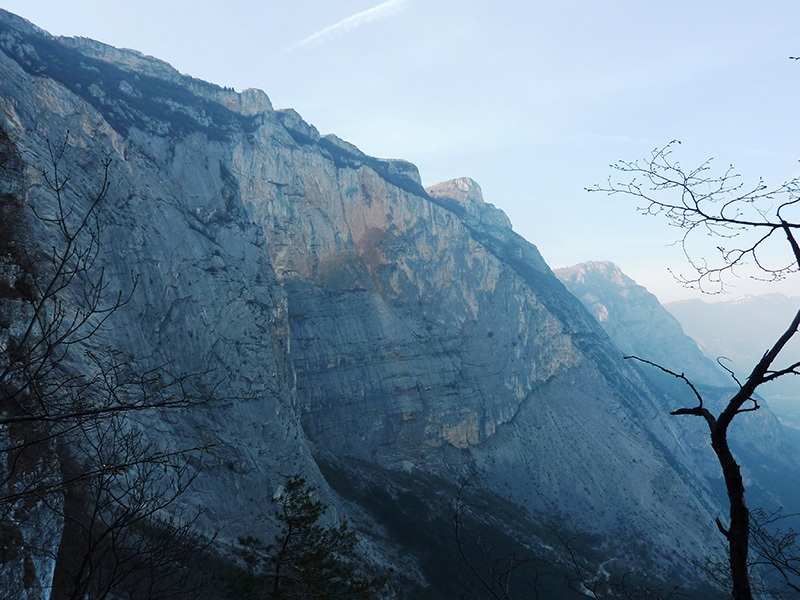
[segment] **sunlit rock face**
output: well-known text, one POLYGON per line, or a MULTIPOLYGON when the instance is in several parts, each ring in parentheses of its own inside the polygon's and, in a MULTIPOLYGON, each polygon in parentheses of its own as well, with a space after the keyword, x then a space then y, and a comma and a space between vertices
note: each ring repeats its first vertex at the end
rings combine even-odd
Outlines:
POLYGON ((535 295, 529 293, 517 273, 485 247, 459 215, 431 201, 420 188, 416 194, 394 188, 371 170, 360 168, 329 178, 340 186, 320 197, 313 188, 304 191, 303 215, 281 223, 295 240, 285 245, 293 249, 281 268, 289 295, 290 326, 303 422, 310 436, 333 449, 365 457, 381 456, 381 460, 410 460, 421 465, 439 459, 428 450, 446 444, 462 449, 481 443, 512 419, 534 386, 580 360, 567 334, 535 295), (503 298, 504 312, 495 309, 498 298, 503 298))
POLYGON ((55 38, 0 12, 0 124, 18 146, 25 162, 31 202, 45 208, 52 199, 41 179, 47 140, 69 140, 62 166, 71 173, 71 197, 80 207, 96 188, 103 158, 112 158, 111 187, 103 213, 101 258, 111 286, 133 294, 94 345, 110 344, 150 366, 166 365, 177 372, 202 374, 200 385, 215 389, 216 402, 181 413, 138 417, 155 443, 174 448, 214 444, 183 504, 204 508, 203 523, 221 529, 221 539, 257 532, 265 503, 285 474, 300 472, 323 484, 310 450, 354 457, 388 468, 431 472, 456 483, 474 472, 473 482, 514 502, 542 522, 602 535, 613 555, 680 566, 717 549, 716 508, 681 444, 681 430, 581 303, 555 277, 535 247, 513 232, 505 214, 484 202, 478 185, 466 178, 423 189, 416 167, 404 161, 375 159, 333 136, 322 136, 293 111, 274 111, 262 91, 237 93, 179 75, 159 61, 85 40, 55 38))

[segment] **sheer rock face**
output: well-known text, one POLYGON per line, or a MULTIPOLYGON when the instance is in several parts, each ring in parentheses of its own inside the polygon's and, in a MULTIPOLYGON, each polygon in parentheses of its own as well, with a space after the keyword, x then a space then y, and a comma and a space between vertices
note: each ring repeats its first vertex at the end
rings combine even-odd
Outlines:
MULTIPOLYGON (((33 311, 29 296, 32 268, 27 253, 32 241, 31 232, 26 223, 26 186, 23 160, 14 144, 4 132, 0 130, 0 373, 4 373, 9 364, 9 343, 23 333, 20 324, 29 320, 33 311)), ((53 575, 53 557, 58 549, 63 523, 58 513, 62 502, 58 495, 49 495, 46 500, 20 497, 0 504, 0 587, 3 596, 29 600, 49 599, 53 575)), ((55 481, 59 474, 59 463, 54 442, 42 442, 34 450, 26 452, 4 451, 29 439, 40 439, 47 436, 46 428, 14 423, 0 428, 0 478, 0 497, 7 499, 22 494, 37 482, 55 481)), ((8 382, 4 380, 2 391, 8 382)))
POLYGON ((223 528, 223 538, 251 532, 281 476, 300 471, 321 482, 309 449, 360 458, 390 468, 423 469, 455 482, 475 471, 476 481, 548 522, 557 519, 567 527, 607 535, 610 552, 636 559, 642 555, 678 566, 715 549, 714 506, 681 446, 681 430, 579 301, 557 280, 534 247, 513 232, 505 215, 483 202, 478 185, 463 178, 424 190, 413 164, 369 157, 334 136, 322 136, 292 111, 273 111, 263 92, 235 93, 180 75, 152 60, 82 40, 60 40, 23 26, 0 12, 0 124, 17 143, 28 166, 31 202, 45 209, 52 200, 40 181, 48 139, 61 141, 70 130, 65 160, 73 200, 80 205, 97 184, 102 157, 112 157, 112 186, 103 215, 102 261, 113 286, 134 293, 97 345, 111 344, 152 366, 167 364, 177 372, 197 373, 210 369, 204 385, 216 387, 217 402, 179 414, 140 417, 155 442, 173 448, 215 443, 184 503, 205 508, 205 523, 223 528))

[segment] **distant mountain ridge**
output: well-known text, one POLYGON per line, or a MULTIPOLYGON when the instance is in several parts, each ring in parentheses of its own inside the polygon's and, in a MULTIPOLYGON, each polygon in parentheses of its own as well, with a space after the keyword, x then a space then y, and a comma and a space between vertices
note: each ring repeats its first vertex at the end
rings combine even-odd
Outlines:
MULTIPOLYGON (((756 296, 745 296, 723 301, 707 302, 697 299, 686 300, 667 303, 664 307, 679 320, 687 333, 695 339, 706 354, 713 358, 726 357, 739 378, 744 378, 761 357, 786 329, 800 306, 800 298, 793 298, 777 293, 756 296)), ((792 378, 785 378, 762 388, 762 395, 800 398, 800 382, 792 378)), ((795 340, 786 348, 786 363, 800 361, 800 342, 795 340)))
MULTIPOLYGON (((717 411, 738 388, 732 377, 703 354, 695 341, 686 335, 678 322, 654 295, 625 275, 618 266, 610 262, 588 262, 553 271, 584 304, 625 354, 634 355, 669 369, 677 374, 685 374, 701 392, 708 407, 717 411)), ((775 478, 776 465, 782 464, 787 473, 798 473, 798 436, 796 428, 800 423, 800 407, 795 403, 780 403, 773 398, 758 411, 739 418, 730 433, 731 443, 749 480, 748 489, 753 506, 770 507, 792 506, 800 493, 800 482, 793 477, 775 478), (792 427, 782 427, 776 416, 792 427)), ((699 310, 696 315, 709 333, 717 335, 736 328, 758 335, 763 344, 773 343, 794 313, 795 300, 777 295, 767 297, 735 299, 726 310, 715 310, 716 305, 691 300, 687 307, 699 310), (768 307, 783 308, 771 312, 768 307)), ((674 417, 684 432, 683 444, 693 449, 697 470, 705 472, 710 479, 720 478, 720 473, 707 442, 708 430, 692 417, 674 417)), ((684 383, 652 366, 640 364, 641 371, 665 394, 665 410, 669 411, 696 403, 694 395, 684 383)), ((743 334, 745 351, 752 353, 759 345, 743 334)), ((789 378, 787 384, 798 384, 789 378)))
POLYGON ((679 321, 662 306, 656 297, 623 273, 615 263, 604 261, 592 261, 564 268, 554 269, 554 273, 585 306, 624 353, 652 361, 677 372, 684 372, 698 383, 709 385, 724 386, 730 383, 723 370, 706 357, 693 339, 684 332, 679 321))
MULTIPOLYGON (((682 323, 684 330, 696 340, 706 355, 713 358, 725 357, 724 364, 732 369, 738 378, 745 378, 763 354, 778 338, 786 328, 800 307, 800 298, 774 293, 756 296, 744 296, 723 301, 707 302, 697 299, 666 303, 665 307, 682 323)), ((800 430, 800 377, 785 377, 760 387, 759 392, 769 403, 775 413, 788 425, 800 430)), ((780 366, 800 361, 800 341, 792 340, 787 347, 780 366)))

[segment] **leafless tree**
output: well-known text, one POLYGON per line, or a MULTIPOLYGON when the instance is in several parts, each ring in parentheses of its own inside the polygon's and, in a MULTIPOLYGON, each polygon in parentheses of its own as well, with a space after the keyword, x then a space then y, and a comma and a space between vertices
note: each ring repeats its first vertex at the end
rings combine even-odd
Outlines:
POLYGON ((122 415, 117 414, 90 425, 97 429, 78 437, 66 451, 62 469, 68 474, 74 470, 81 479, 80 484, 68 489, 63 510, 65 525, 58 557, 52 600, 80 600, 87 597, 97 600, 113 597, 131 597, 143 600, 200 597, 200 587, 207 583, 202 566, 213 537, 206 536, 194 526, 199 513, 187 515, 171 509, 197 475, 184 459, 185 452, 164 452, 154 447, 141 430, 125 420, 122 415))
POLYGON ((513 574, 526 565, 533 568, 533 583, 526 591, 527 597, 539 599, 538 574, 532 561, 523 548, 507 547, 497 548, 483 540, 478 532, 472 530, 467 523, 469 514, 476 509, 480 511, 487 507, 476 506, 467 500, 465 492, 473 477, 468 477, 459 487, 456 497, 453 501, 450 508, 454 531, 454 536, 457 546, 461 563, 489 597, 498 600, 509 600, 513 597, 510 586, 513 574))
MULTIPOLYGON (((100 210, 110 188, 110 160, 102 161, 99 185, 93 194, 81 196, 69 190, 70 176, 62 172, 62 159, 69 148, 68 135, 58 147, 48 144, 50 163, 42 175, 53 201, 31 208, 42 232, 54 240, 48 252, 32 236, 4 249, 17 266, 12 286, 0 296, 0 305, 4 330, 0 341, 0 525, 4 534, 18 531, 18 524, 36 520, 32 512, 49 509, 52 521, 65 525, 62 543, 71 548, 68 558, 57 563, 75 567, 72 581, 75 598, 101 598, 126 586, 138 588, 137 597, 147 597, 142 567, 151 565, 151 577, 183 552, 205 549, 203 539, 194 528, 194 518, 185 519, 168 511, 194 477, 185 460, 186 453, 207 450, 209 446, 169 451, 155 447, 142 436, 132 417, 141 411, 180 410, 210 401, 215 385, 203 387, 209 373, 174 373, 168 363, 147 369, 114 349, 98 343, 107 321, 128 302, 137 284, 134 275, 128 294, 112 289, 100 260, 101 228, 100 210), (85 502, 78 508, 75 501, 78 497, 85 502)), ((25 202, 2 197, 4 204, 16 203, 8 210, 26 210, 25 202)), ((167 598, 163 580, 151 587, 167 598)), ((13 544, 32 544, 15 534, 13 544)), ((53 554, 52 547, 41 547, 39 555, 53 554)), ((16 215, 15 222, 25 223, 25 218, 16 215)))
MULTIPOLYGON (((758 573, 751 582, 754 596, 773 600, 797 598, 800 593, 800 545, 797 532, 787 522, 796 518, 797 514, 787 514, 781 509, 769 512, 762 509, 755 509, 751 511, 749 560, 752 573, 758 573)), ((705 573, 722 588, 731 588, 730 571, 722 561, 709 558, 697 564, 698 569, 705 573)))
MULTIPOLYGON (((761 179, 748 187, 730 166, 719 174, 712 174, 710 160, 693 169, 685 169, 672 157, 677 141, 655 150, 647 160, 621 161, 611 167, 617 172, 605 185, 598 185, 588 190, 636 197, 641 203, 640 212, 665 217, 669 224, 684 231, 679 241, 695 274, 681 278, 684 284, 712 293, 724 292, 731 276, 739 276, 747 268, 756 268, 757 277, 771 281, 779 280, 798 271, 800 252, 796 237, 800 224, 800 179, 793 179, 771 189, 761 179), (702 241, 707 235, 717 241, 715 256, 698 258, 692 244, 702 241), (782 253, 776 254, 776 244, 784 243, 782 253)), ((800 363, 781 364, 779 359, 788 342, 795 336, 800 325, 800 310, 743 381, 728 368, 737 389, 717 415, 711 412, 697 387, 682 373, 678 373, 640 357, 628 357, 657 368, 683 381, 694 396, 694 405, 672 410, 672 415, 691 415, 701 417, 709 427, 712 448, 722 469, 728 497, 730 512, 727 526, 718 518, 715 523, 727 541, 732 597, 738 600, 750 600, 753 596, 749 573, 750 513, 745 501, 745 490, 739 464, 729 448, 728 429, 736 416, 760 409, 755 392, 763 384, 781 377, 800 374, 800 363)))
POLYGON ((761 567, 764 572, 762 579, 766 582, 767 592, 774 597, 788 596, 797 598, 800 594, 800 539, 797 532, 790 526, 785 525, 787 520, 798 515, 788 515, 780 510, 769 512, 759 509, 751 511, 751 544, 754 554, 752 562, 755 567, 761 567))

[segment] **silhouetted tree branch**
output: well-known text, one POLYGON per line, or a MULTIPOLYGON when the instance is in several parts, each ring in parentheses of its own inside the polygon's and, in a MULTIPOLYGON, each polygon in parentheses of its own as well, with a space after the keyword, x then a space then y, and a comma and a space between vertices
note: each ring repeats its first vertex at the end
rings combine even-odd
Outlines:
MULTIPOLYGON (((710 160, 693 169, 684 169, 672 156, 675 141, 662 148, 655 149, 647 160, 639 161, 621 161, 611 166, 623 180, 609 179, 606 186, 596 186, 588 190, 632 196, 644 203, 638 208, 642 213, 665 217, 669 224, 684 231, 679 241, 696 276, 679 278, 685 285, 716 293, 724 291, 727 277, 733 276, 750 261, 765 280, 776 281, 796 272, 800 263, 800 248, 795 235, 800 226, 800 179, 796 178, 770 190, 762 180, 748 188, 730 166, 718 175, 712 174, 710 160), (705 258, 695 259, 688 243, 701 234, 722 240, 725 246, 717 245, 717 262, 710 264, 705 258), (784 239, 790 252, 780 260, 768 255, 775 249, 769 245, 784 239)), ((700 416, 705 420, 711 435, 711 444, 723 472, 730 508, 728 527, 716 518, 717 527, 727 540, 732 593, 736 600, 749 600, 753 597, 749 573, 750 513, 745 502, 745 490, 739 465, 730 451, 727 435, 730 424, 737 415, 760 409, 755 394, 758 387, 785 375, 799 375, 800 363, 775 367, 776 362, 789 341, 797 334, 800 318, 799 310, 786 328, 753 368, 743 383, 733 375, 738 390, 716 416, 707 409, 698 390, 686 376, 639 357, 626 357, 652 366, 683 381, 692 391, 698 404, 673 410, 670 414, 700 416)))
POLYGON ((198 475, 184 460, 186 452, 163 452, 152 445, 140 429, 133 427, 119 414, 95 424, 98 431, 88 432, 73 440, 62 461, 62 469, 72 482, 67 491, 63 512, 65 521, 55 576, 53 599, 81 600, 86 597, 99 600, 123 595, 142 599, 199 597, 199 587, 206 582, 201 571, 203 560, 213 539, 194 527, 199 513, 188 515, 172 508, 198 475))
POLYGON ((53 200, 30 210, 53 240, 50 251, 40 251, 36 240, 14 249, 16 263, 26 267, 15 283, 13 302, 24 305, 0 342, 0 521, 3 535, 14 534, 16 545, 27 544, 29 551, 53 558, 51 547, 31 548, 32 542, 16 535, 13 524, 33 519, 31 511, 48 510, 54 523, 65 524, 56 571, 62 582, 57 591, 65 598, 100 598, 137 589, 137 597, 170 597, 169 586, 180 579, 179 561, 205 550, 210 540, 194 529, 195 516, 181 516, 171 508, 197 474, 186 463, 186 454, 207 451, 211 446, 166 451, 147 441, 130 417, 142 411, 186 409, 211 400, 217 385, 204 386, 210 371, 190 374, 172 372, 168 363, 146 368, 112 348, 99 346, 96 340, 109 319, 128 303, 137 286, 133 275, 129 293, 112 290, 100 260, 101 230, 100 211, 110 187, 109 160, 102 161, 100 182, 95 192, 85 197, 72 196, 69 175, 62 172, 62 161, 69 147, 67 136, 59 146, 48 145, 50 165, 42 175, 53 200), (152 588, 146 595, 144 581, 152 588))
POLYGON ((794 234, 800 227, 800 178, 795 178, 771 189, 761 179, 747 186, 731 165, 719 174, 712 174, 710 160, 692 169, 685 169, 673 157, 674 148, 680 142, 674 141, 663 147, 653 150, 650 157, 644 160, 620 161, 610 166, 622 179, 609 178, 607 184, 592 186, 588 191, 632 196, 642 202, 638 209, 642 214, 662 216, 672 226, 683 230, 679 243, 695 272, 693 276, 678 276, 679 280, 686 285, 711 293, 719 293, 728 287, 726 275, 736 275, 750 260, 765 280, 777 281, 798 270, 798 254, 794 234), (721 240, 715 249, 717 261, 709 263, 709 257, 697 257, 689 245, 698 236, 709 236, 721 240), (787 237, 792 251, 788 259, 772 256, 773 245, 780 242, 780 237, 787 237))
POLYGON ((769 580, 771 575, 777 574, 780 580, 778 584, 769 586, 769 592, 774 596, 783 592, 795 597, 800 594, 800 541, 797 531, 790 527, 782 529, 780 524, 791 517, 795 517, 799 515, 788 515, 779 510, 768 513, 760 508, 751 512, 751 543, 755 555, 751 564, 765 568, 764 579, 769 580))

